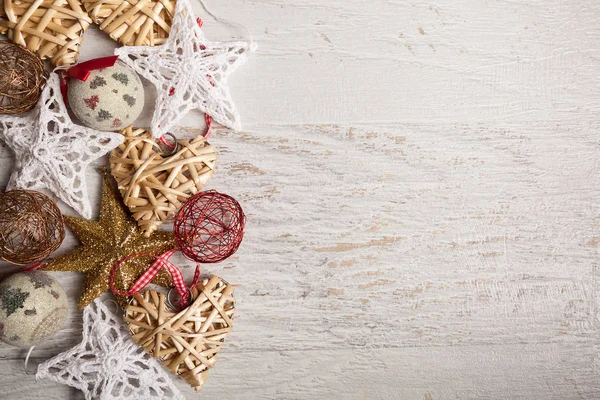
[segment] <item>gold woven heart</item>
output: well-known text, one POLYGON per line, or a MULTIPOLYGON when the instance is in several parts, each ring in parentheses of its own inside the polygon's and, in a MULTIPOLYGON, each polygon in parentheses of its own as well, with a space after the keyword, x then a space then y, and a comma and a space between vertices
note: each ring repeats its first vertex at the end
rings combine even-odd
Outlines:
POLYGON ((191 305, 179 312, 172 311, 167 308, 165 294, 150 290, 136 294, 126 308, 124 317, 134 341, 149 352, 154 357, 162 361, 166 368, 179 375, 198 392, 206 381, 209 370, 215 366, 216 358, 233 326, 232 320, 235 310, 235 302, 231 285, 214 275, 192 290, 194 300, 191 305))
POLYGON ((154 46, 164 44, 169 34, 175 7, 176 0, 126 0, 122 1, 106 0, 83 0, 84 6, 95 23, 99 25, 100 29, 108 33, 112 39, 125 45, 138 46, 154 46))
POLYGON ((0 9, 0 33, 7 34, 10 40, 25 47, 31 51, 36 52, 41 59, 51 58, 52 63, 56 66, 76 64, 80 46, 83 40, 83 35, 92 21, 82 6, 79 0, 3 0, 0 9))
POLYGON ((214 148, 206 142, 201 134, 192 140, 186 139, 178 141, 179 150, 171 156, 163 157, 158 146, 149 131, 128 127, 121 132, 125 137, 124 143, 113 151, 110 159, 111 173, 116 180, 124 201, 147 238, 166 220, 173 216, 187 198, 196 193, 203 187, 212 175, 216 164, 216 154, 214 148))

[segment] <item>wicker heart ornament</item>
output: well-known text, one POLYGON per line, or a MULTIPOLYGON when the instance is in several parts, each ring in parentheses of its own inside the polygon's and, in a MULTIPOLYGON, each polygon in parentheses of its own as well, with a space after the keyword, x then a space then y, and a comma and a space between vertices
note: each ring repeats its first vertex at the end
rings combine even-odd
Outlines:
POLYGON ((34 52, 42 59, 50 58, 55 67, 76 64, 80 46, 83 40, 83 35, 92 21, 78 0, 3 0, 0 4, 0 33, 7 34, 10 40, 25 47, 34 52))
POLYGON ((232 320, 235 310, 235 301, 231 285, 215 276, 205 280, 192 290, 194 300, 188 307, 178 312, 170 310, 167 306, 167 295, 150 290, 134 295, 130 303, 125 309, 125 319, 133 339, 139 346, 144 348, 154 357, 162 361, 166 368, 179 375, 198 392, 206 381, 209 370, 215 366, 216 358, 233 326, 232 320))
POLYGON ((167 219, 173 216, 187 198, 196 193, 203 187, 212 175, 216 164, 216 154, 214 148, 200 135, 191 140, 187 139, 177 141, 178 149, 173 155, 163 156, 156 142, 149 131, 128 127, 121 132, 125 137, 124 143, 113 151, 110 159, 111 173, 116 180, 124 201, 147 238, 167 219))
POLYGON ((175 7, 176 0, 126 0, 122 1, 106 0, 83 0, 84 6, 95 23, 99 25, 100 29, 108 33, 111 38, 127 46, 155 46, 164 44, 169 34, 175 7))

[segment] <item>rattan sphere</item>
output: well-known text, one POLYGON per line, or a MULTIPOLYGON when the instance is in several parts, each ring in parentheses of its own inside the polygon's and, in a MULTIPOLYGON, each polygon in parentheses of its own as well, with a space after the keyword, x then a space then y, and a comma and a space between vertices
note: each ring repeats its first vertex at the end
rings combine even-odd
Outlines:
POLYGON ((30 110, 35 107, 41 95, 42 90, 48 75, 40 58, 32 52, 21 46, 7 41, 0 41, 0 113, 5 114, 19 114, 30 110))
POLYGON ((174 230, 175 240, 180 251, 189 259, 202 263, 214 263, 222 261, 236 252, 240 245, 243 238, 246 219, 241 206, 235 199, 227 195, 212 190, 198 193, 187 200, 176 215, 174 222, 174 230))
POLYGON ((56 203, 43 193, 33 191, 16 189, 0 195, 0 258, 12 263, 20 265, 32 264, 45 259, 60 247, 65 235, 63 217, 56 203))

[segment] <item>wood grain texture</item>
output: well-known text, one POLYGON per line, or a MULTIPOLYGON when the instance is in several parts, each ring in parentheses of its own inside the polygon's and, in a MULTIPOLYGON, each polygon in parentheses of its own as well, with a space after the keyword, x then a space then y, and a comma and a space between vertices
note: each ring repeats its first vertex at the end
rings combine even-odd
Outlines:
MULTIPOLYGON (((225 263, 202 267, 237 285, 238 313, 235 327, 200 397, 242 399, 600 399, 599 321, 600 265, 600 142, 598 138, 600 95, 600 3, 575 0, 476 0, 421 2, 405 0, 260 1, 207 2, 212 11, 249 27, 260 47, 250 61, 231 78, 232 91, 243 117, 245 132, 214 131, 212 142, 218 153, 217 171, 208 186, 232 195, 242 202, 248 217, 247 235, 239 252, 225 263)), ((0 382, 8 399, 81 399, 76 391, 47 382, 36 383, 21 370, 24 351, 2 346, 0 350, 0 382)), ((34 350, 38 362, 75 344, 80 336, 81 316, 72 308, 67 328, 54 339, 34 350)), ((83 59, 110 54, 115 45, 94 29, 83 42, 83 59)), ((243 32, 207 17, 198 3, 209 39, 239 38, 243 32)), ((75 304, 82 278, 76 274, 57 274, 75 304)), ((0 153, 0 182, 7 183, 13 161, 11 152, 3 147, 0 153)), ((88 172, 93 207, 99 206, 100 177, 91 167, 88 172)), ((148 88, 148 106, 139 123, 148 124, 154 91, 148 88)), ((201 128, 202 114, 192 113, 184 125, 201 128)), ((60 252, 77 246, 70 234, 60 252)), ((179 383, 190 399, 199 397, 179 383)))

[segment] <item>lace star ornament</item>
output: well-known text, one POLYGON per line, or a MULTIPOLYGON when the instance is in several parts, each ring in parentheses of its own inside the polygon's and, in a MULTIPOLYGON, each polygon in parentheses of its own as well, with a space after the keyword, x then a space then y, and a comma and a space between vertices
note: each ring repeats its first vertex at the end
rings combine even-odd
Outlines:
POLYGON ((85 175, 87 166, 96 159, 104 155, 123 142, 123 136, 115 133, 97 131, 74 124, 69 116, 61 94, 59 79, 56 74, 52 74, 35 109, 23 116, 0 116, 0 140, 4 141, 13 151, 16 157, 16 164, 8 185, 7 189, 20 188, 34 190, 47 189, 87 219, 92 217, 92 211, 88 195, 85 175))
POLYGON ((197 109, 209 115, 217 122, 235 130, 241 130, 240 116, 229 92, 228 76, 247 60, 248 54, 256 46, 245 42, 209 42, 205 37, 188 0, 178 0, 176 6, 175 13, 169 37, 164 45, 153 47, 135 47, 127 46, 116 49, 115 53, 129 66, 156 86, 157 90, 157 97, 151 129, 153 136, 160 137, 171 130, 190 110, 197 109))
POLYGON ((84 392, 86 400, 98 399, 105 400, 149 400, 168 399, 185 400, 185 398, 172 382, 157 360, 153 359, 144 349, 133 342, 121 318, 113 313, 97 298, 93 303, 85 308, 83 314, 83 338, 81 343, 67 351, 41 364, 36 375, 37 379, 46 378, 78 389, 84 392))

